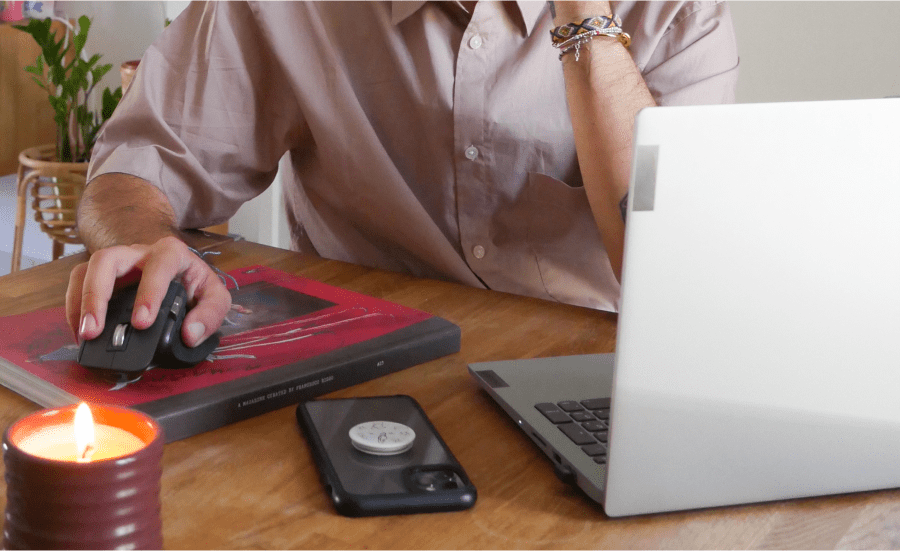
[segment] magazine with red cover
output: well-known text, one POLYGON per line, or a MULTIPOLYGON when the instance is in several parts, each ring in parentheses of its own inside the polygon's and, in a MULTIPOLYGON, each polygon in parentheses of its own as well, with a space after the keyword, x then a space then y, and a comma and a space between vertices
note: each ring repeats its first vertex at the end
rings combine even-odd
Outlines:
POLYGON ((164 429, 167 441, 174 441, 457 352, 460 345, 460 330, 456 325, 427 313, 262 266, 252 266, 229 272, 228 285, 233 305, 221 329, 222 341, 206 361, 187 369, 154 368, 144 373, 139 381, 117 386, 75 362, 79 348, 73 341, 62 307, 0 318, 0 383, 43 406, 52 407, 80 401, 120 405, 140 410, 154 417, 164 429))

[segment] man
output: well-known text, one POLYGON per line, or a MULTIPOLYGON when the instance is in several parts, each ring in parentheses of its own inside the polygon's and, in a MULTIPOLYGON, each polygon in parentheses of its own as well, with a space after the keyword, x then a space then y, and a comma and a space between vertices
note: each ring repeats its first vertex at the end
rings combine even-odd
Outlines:
POLYGON ((137 329, 151 325, 169 280, 180 276, 196 305, 184 323, 183 338, 192 347, 217 330, 229 308, 229 294, 207 265, 178 240, 178 229, 221 223, 271 182, 282 154, 290 151, 292 173, 286 177, 285 198, 295 248, 325 257, 614 311, 622 260, 625 198, 629 179, 633 119, 641 108, 658 104, 733 102, 738 61, 728 5, 712 2, 445 2, 264 2, 192 4, 146 52, 136 78, 97 144, 79 215, 79 230, 93 257, 72 271, 67 299, 68 322, 81 340, 99 335, 115 279, 140 268, 142 277, 132 322, 137 329), (562 39, 580 29, 577 24, 596 15, 608 30, 567 42, 562 39), (562 49, 554 49, 549 30, 555 30, 562 49))

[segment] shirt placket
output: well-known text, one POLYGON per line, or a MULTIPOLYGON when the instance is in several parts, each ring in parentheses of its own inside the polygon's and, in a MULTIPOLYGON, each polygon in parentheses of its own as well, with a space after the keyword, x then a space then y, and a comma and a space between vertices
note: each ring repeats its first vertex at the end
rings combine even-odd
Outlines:
POLYGON ((492 156, 490 144, 486 141, 485 120, 486 81, 490 43, 489 36, 479 22, 480 3, 476 8, 464 34, 457 58, 455 78, 453 115, 454 123, 454 161, 456 181, 457 209, 461 248, 466 261, 475 274, 483 273, 491 261, 491 246, 489 240, 490 207, 493 201, 489 189, 489 166, 492 156))

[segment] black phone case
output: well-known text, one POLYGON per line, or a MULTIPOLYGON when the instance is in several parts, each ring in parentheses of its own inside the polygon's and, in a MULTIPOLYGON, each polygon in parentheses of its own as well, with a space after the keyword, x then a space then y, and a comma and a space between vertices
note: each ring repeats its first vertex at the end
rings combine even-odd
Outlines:
POLYGON ((310 446, 326 490, 340 514, 353 517, 465 510, 473 506, 477 497, 476 490, 463 469, 439 435, 418 403, 408 395, 309 401, 297 405, 297 418, 310 446), (416 435, 412 448, 400 454, 388 456, 376 456, 359 451, 350 443, 349 430, 358 424, 370 421, 392 421, 411 427, 416 435), (433 475, 448 481, 450 487, 428 489, 422 486, 422 480, 433 475))

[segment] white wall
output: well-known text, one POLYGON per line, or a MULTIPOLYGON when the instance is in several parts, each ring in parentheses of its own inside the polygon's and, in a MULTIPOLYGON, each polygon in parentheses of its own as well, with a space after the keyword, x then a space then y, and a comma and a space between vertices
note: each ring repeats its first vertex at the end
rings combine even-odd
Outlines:
POLYGON ((93 95, 98 102, 104 88, 115 89, 121 85, 119 67, 123 62, 140 58, 145 50, 155 39, 164 27, 165 13, 163 2, 151 1, 56 1, 53 8, 57 15, 64 15, 71 19, 76 19, 81 15, 87 15, 91 20, 91 28, 85 48, 89 56, 98 53, 102 55, 101 64, 111 63, 114 67, 103 79, 99 88, 93 95))
POLYGON ((877 98, 900 94, 900 2, 788 1, 744 1, 730 1, 741 60, 737 97, 738 102, 769 102, 877 98))

